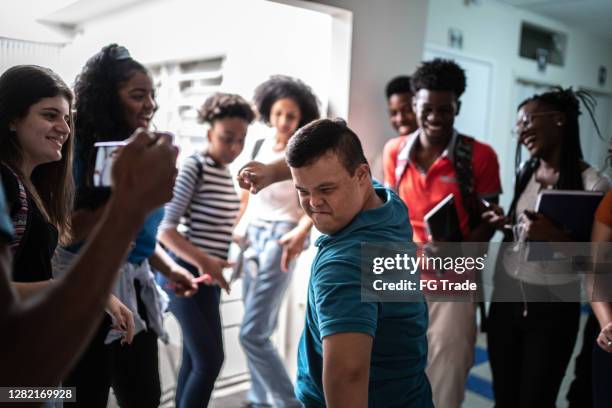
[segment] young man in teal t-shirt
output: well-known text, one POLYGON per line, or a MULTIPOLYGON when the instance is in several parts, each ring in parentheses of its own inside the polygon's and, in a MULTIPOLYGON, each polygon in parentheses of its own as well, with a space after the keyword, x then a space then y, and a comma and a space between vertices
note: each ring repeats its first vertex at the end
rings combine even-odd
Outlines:
POLYGON ((358 138, 343 121, 323 119, 309 124, 292 137, 287 148, 286 156, 302 207, 323 235, 316 241, 318 251, 312 265, 305 328, 300 342, 298 360, 297 398, 307 407, 432 407, 431 390, 425 372, 427 357, 427 308, 425 302, 397 303, 367 303, 361 301, 361 243, 412 242, 412 234, 405 206, 397 196, 389 190, 372 184, 369 166, 358 138))

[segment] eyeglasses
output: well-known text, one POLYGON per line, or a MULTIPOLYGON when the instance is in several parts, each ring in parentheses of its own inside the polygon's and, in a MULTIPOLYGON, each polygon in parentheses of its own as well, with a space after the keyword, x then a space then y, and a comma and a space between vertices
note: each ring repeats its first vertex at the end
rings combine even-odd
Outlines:
POLYGON ((563 114, 559 111, 545 111, 547 112, 542 112, 528 113, 523 115, 517 122, 514 127, 511 131, 513 137, 518 138, 522 130, 526 128, 532 124, 535 117, 555 115, 556 114, 563 114))

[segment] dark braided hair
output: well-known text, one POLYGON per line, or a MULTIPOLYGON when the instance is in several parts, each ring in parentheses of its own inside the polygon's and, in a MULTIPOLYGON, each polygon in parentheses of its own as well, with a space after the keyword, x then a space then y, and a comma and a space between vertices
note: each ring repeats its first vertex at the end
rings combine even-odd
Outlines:
MULTIPOLYGON (((532 96, 520 103, 517 110, 531 102, 537 102, 564 114, 565 120, 562 130, 562 139, 560 143, 561 153, 559 177, 555 189, 580 190, 584 189, 582 178, 582 166, 583 156, 580 142, 579 123, 578 119, 582 112, 581 105, 587 110, 600 138, 602 137, 593 113, 596 102, 588 92, 582 90, 574 91, 571 87, 564 89, 560 87, 553 87, 550 91, 532 96)), ((539 158, 532 157, 524 163, 521 162, 521 144, 518 140, 515 155, 516 174, 515 181, 515 192, 509 213, 513 218, 518 199, 527 184, 528 179, 539 166, 539 158)))
POLYGON ((253 100, 259 114, 259 119, 270 126, 270 112, 273 105, 276 101, 286 98, 291 99, 299 106, 301 117, 298 129, 310 122, 319 118, 320 114, 318 106, 318 100, 310 87, 298 79, 283 75, 275 75, 258 86, 255 91, 253 100))
POLYGON ((239 95, 226 93, 217 92, 208 98, 206 100, 198 111, 198 123, 207 123, 212 126, 214 121, 225 118, 237 117, 242 119, 249 124, 255 119, 255 113, 250 104, 239 95))

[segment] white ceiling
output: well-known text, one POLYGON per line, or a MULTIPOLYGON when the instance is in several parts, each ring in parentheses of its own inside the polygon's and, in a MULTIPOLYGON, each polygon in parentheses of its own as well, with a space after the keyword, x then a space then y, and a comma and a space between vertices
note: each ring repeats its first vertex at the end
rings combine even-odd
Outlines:
MULTIPOLYGON (((41 17, 39 21, 70 25, 77 25, 89 19, 101 16, 146 0, 64 0, 65 6, 55 10, 41 17)), ((62 0, 54 0, 61 3, 62 0)))
MULTIPOLYGON (((498 0, 507 4, 561 21, 567 24, 581 29, 612 41, 612 0, 498 0)), ((73 25, 77 25, 91 18, 117 10, 146 0, 46 0, 47 4, 56 5, 55 11, 49 11, 41 19, 42 21, 73 25), (58 10, 58 5, 63 7, 58 10)))
POLYGON ((542 15, 561 21, 569 25, 579 28, 596 35, 612 41, 612 0, 499 0, 505 3, 542 15))

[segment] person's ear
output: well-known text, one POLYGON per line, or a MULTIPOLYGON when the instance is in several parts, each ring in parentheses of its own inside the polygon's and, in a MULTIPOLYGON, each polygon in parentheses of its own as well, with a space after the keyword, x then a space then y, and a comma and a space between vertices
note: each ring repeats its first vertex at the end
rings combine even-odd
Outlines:
POLYGON ((415 115, 416 115, 417 109, 417 99, 416 95, 413 95, 412 98, 412 110, 415 115))
POLYGON ((211 127, 208 129, 207 134, 207 138, 209 142, 211 142, 212 132, 212 124, 211 127))
POLYGON ((457 100, 456 103, 456 111, 455 116, 458 116, 460 112, 461 106, 461 101, 457 100))
POLYGON ((16 130, 16 124, 15 120, 13 120, 9 122, 9 131, 12 132, 16 132, 17 128, 16 130))
POLYGON ((369 165, 365 163, 362 163, 356 168, 355 173, 359 182, 363 182, 364 180, 370 183, 370 169, 369 165))

